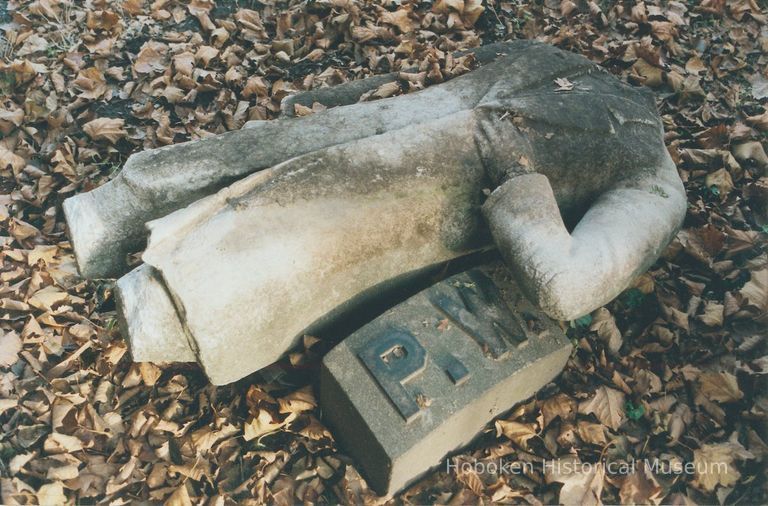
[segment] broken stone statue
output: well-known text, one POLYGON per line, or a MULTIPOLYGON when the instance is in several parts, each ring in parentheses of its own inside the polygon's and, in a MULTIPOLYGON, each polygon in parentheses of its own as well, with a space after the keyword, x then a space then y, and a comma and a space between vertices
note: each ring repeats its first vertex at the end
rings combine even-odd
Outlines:
POLYGON ((95 190, 66 200, 64 207, 81 273, 85 276, 116 276, 124 270, 126 254, 139 248, 149 233, 143 266, 120 279, 117 286, 122 326, 137 361, 199 360, 213 384, 226 384, 272 363, 297 342, 304 331, 355 298, 421 269, 495 246, 532 301, 555 319, 577 318, 612 300, 655 260, 681 224, 687 206, 683 186, 663 142, 663 129, 651 93, 624 84, 585 58, 537 42, 517 41, 481 48, 484 64, 472 72, 416 93, 371 102, 349 103, 366 91, 364 83, 339 87, 337 107, 305 117, 255 122, 243 130, 132 155, 116 178, 95 190))
POLYGON ((442 281, 386 312, 344 340, 325 356, 320 377, 320 407, 344 452, 352 457, 371 488, 381 495, 393 494, 436 465, 449 453, 469 443, 488 422, 517 403, 529 397, 560 373, 571 352, 571 344, 557 325, 524 297, 502 265, 495 263, 475 268, 442 281))

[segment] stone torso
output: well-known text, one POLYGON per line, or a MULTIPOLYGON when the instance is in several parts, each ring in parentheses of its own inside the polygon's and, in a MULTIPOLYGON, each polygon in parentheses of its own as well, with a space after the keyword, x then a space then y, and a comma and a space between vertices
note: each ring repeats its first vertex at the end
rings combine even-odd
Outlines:
POLYGON ((558 52, 559 59, 567 60, 553 68, 546 65, 528 66, 524 77, 514 72, 522 64, 511 56, 504 57, 482 69, 472 79, 481 79, 491 75, 499 77, 474 108, 477 125, 475 136, 482 164, 494 187, 513 176, 535 172, 547 175, 562 211, 576 220, 596 197, 623 180, 645 175, 657 167, 662 128, 651 93, 622 83, 602 69, 580 57, 558 52), (554 74, 563 80, 563 87, 551 78, 554 74))

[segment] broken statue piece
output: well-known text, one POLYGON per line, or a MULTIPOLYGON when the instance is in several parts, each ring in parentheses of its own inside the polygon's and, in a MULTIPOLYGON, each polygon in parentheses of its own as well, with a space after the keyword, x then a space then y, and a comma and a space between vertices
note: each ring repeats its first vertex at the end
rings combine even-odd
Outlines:
POLYGON ((115 290, 119 324, 125 335, 130 336, 129 343, 133 360, 139 362, 197 362, 196 357, 184 331, 172 302, 165 292, 165 288, 156 271, 147 264, 143 264, 119 279, 115 290), (158 332, 162 332, 163 339, 157 339, 158 332))
POLYGON ((469 443, 488 422, 517 403, 529 397, 560 373, 570 355, 571 343, 553 322, 522 296, 506 269, 496 262, 446 279, 388 311, 341 342, 324 358, 320 383, 320 407, 343 451, 351 456, 371 487, 381 495, 393 494, 442 461, 447 454, 469 443))
MULTIPOLYGON (((208 196, 147 224, 151 237, 143 258, 163 290, 138 291, 142 284, 119 284, 121 302, 133 308, 124 327, 128 340, 143 339, 142 350, 167 350, 164 340, 172 334, 174 343, 187 343, 214 384, 232 382, 275 361, 299 339, 305 329, 363 293, 412 272, 495 245, 533 302, 555 319, 574 319, 612 300, 656 259, 681 224, 687 205, 682 184, 663 143, 662 128, 651 94, 622 83, 584 58, 537 42, 510 42, 496 60, 451 81, 413 94, 373 102, 342 106, 306 117, 257 123, 252 129, 138 155, 157 164, 157 178, 139 162, 128 163, 116 188, 131 188, 127 205, 139 210, 147 198, 178 204, 177 191, 191 196, 232 178, 239 180, 208 196), (174 308, 178 322, 167 326, 157 315, 156 307, 174 308), (554 81, 563 77, 573 83, 572 91, 562 92, 554 81)), ((85 243, 77 238, 79 204, 72 203, 67 214, 77 250, 98 252, 77 254, 82 267, 101 255, 121 232, 114 229, 101 245, 97 229, 85 243)), ((75 197, 95 208, 106 205, 105 196, 75 197)), ((105 219, 106 213, 92 215, 91 220, 105 219)))
MULTIPOLYGON (((372 136, 422 120, 434 119, 471 106, 478 90, 469 93, 453 88, 436 87, 420 98, 400 100, 394 108, 388 103, 366 103, 342 110, 331 110, 305 118, 290 118, 291 114, 276 121, 251 121, 244 130, 225 133, 212 140, 198 140, 145 151, 132 155, 115 179, 90 192, 74 196, 66 200, 63 207, 81 274, 88 278, 115 278, 126 271, 126 255, 140 249, 147 236, 145 223, 164 216, 218 190, 236 180, 294 157, 341 143, 372 136)), ((314 90, 286 98, 285 106, 317 100, 325 101, 327 106, 352 104, 377 83, 392 82, 396 75, 388 74, 350 82, 332 89, 314 90)), ((522 47, 519 43, 500 43, 470 50, 480 64, 491 62, 504 52, 522 47)), ((542 45, 542 58, 547 56, 542 45)))

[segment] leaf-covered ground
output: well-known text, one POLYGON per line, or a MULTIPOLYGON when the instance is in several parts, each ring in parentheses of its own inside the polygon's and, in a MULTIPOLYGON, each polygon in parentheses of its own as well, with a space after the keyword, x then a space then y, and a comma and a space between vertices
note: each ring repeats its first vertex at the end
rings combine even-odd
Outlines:
POLYGON ((400 80, 374 92, 368 100, 410 92, 471 69, 472 59, 452 59, 452 51, 508 38, 538 38, 587 56, 630 83, 655 89, 666 128, 666 142, 689 192, 689 211, 683 229, 658 263, 615 303, 567 326, 576 348, 565 372, 532 400, 489 427, 471 447, 399 497, 410 503, 676 503, 766 504, 768 332, 768 156, 768 31, 765 0, 611 1, 350 0, 126 1, 0 0, 0 397, 0 502, 29 504, 158 502, 219 504, 377 501, 323 426, 314 398, 318 360, 329 344, 307 336, 304 347, 264 372, 226 387, 212 388, 196 366, 133 364, 116 327, 111 281, 84 281, 77 276, 59 205, 65 197, 96 187, 116 173, 131 153, 239 128, 247 121, 277 117, 280 101, 286 94, 405 68, 400 80), (529 463, 524 473, 503 472, 491 463, 529 463), (637 464, 635 472, 620 472, 616 463, 657 462, 656 471, 637 464), (582 465, 547 467, 543 462, 582 465))

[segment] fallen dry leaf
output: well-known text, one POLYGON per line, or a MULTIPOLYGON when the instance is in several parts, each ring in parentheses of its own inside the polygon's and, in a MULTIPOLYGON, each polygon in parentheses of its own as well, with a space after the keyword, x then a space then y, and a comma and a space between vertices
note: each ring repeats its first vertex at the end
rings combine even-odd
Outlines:
POLYGON ((165 502, 163 506, 192 506, 193 503, 190 497, 185 483, 182 483, 168 498, 165 502))
POLYGON ((626 415, 624 406, 625 402, 625 394, 617 390, 601 386, 595 392, 592 398, 581 402, 578 409, 579 413, 589 414, 593 414, 604 424, 614 430, 618 430, 626 419, 626 415))
POLYGON ((766 174, 768 170, 768 157, 761 142, 755 141, 751 141, 734 146, 733 150, 733 155, 739 162, 746 163, 753 163, 762 170, 762 174, 766 174))
POLYGON ((25 166, 26 164, 25 160, 11 151, 0 145, 0 171, 10 171, 14 175, 18 175, 25 166))
POLYGON ((709 301, 705 305, 702 313, 697 317, 706 325, 712 327, 722 326, 724 322, 724 305, 709 301))
POLYGON ((598 506, 603 504, 601 499, 605 469, 602 463, 593 464, 581 462, 575 457, 571 459, 561 459, 549 462, 545 472, 546 483, 558 482, 563 484, 559 496, 558 502, 567 505, 598 506))
POLYGON ((622 478, 619 494, 621 500, 621 504, 651 504, 658 505, 662 502, 664 495, 662 488, 647 466, 643 465, 639 465, 634 472, 622 478))
POLYGON ((18 360, 20 351, 22 350, 22 343, 17 333, 13 331, 10 331, 3 334, 0 338, 0 367, 7 367, 13 365, 18 360))
POLYGON ((543 426, 546 427, 554 420, 558 417, 564 421, 572 420, 575 416, 577 408, 576 401, 571 397, 565 394, 559 394, 545 400, 542 405, 541 410, 543 417, 543 426))
POLYGON ((84 444, 77 437, 59 433, 53 433, 45 440, 44 449, 47 454, 62 454, 76 452, 81 450, 84 448, 84 444))
POLYGON ((558 92, 563 91, 570 91, 574 89, 575 84, 566 78, 558 78, 554 81, 557 86, 558 87, 554 90, 558 92))
POLYGON ((750 280, 743 286, 740 292, 750 306, 755 308, 759 311, 758 320, 766 322, 768 319, 768 268, 751 272, 750 280))
POLYGON ((167 54, 169 48, 164 44, 153 41, 148 41, 143 45, 136 58, 133 64, 134 70, 140 74, 147 74, 162 70, 166 67, 164 54, 167 54))
POLYGON ((733 181, 729 172, 725 168, 717 170, 715 173, 708 174, 705 180, 705 184, 710 188, 714 187, 717 188, 720 198, 724 200, 730 193, 734 187, 733 181))
POLYGON ((82 70, 72 84, 80 90, 79 97, 91 100, 97 100, 105 94, 108 88, 104 75, 97 67, 91 67, 82 70))
POLYGON ((718 402, 734 402, 742 398, 743 394, 739 388, 736 377, 728 372, 707 372, 700 375, 698 379, 700 386, 701 392, 710 400, 718 402))
POLYGON ((401 8, 393 12, 384 12, 381 18, 382 22, 396 26, 397 26, 401 33, 409 33, 413 31, 417 25, 410 17, 409 10, 404 8, 401 8))
POLYGON ((605 427, 603 425, 580 420, 577 424, 578 435, 584 442, 597 445, 603 445, 607 443, 605 427))
POLYGON ((706 67, 704 63, 699 56, 694 56, 689 58, 685 65, 685 69, 688 73, 693 74, 698 74, 705 71, 706 67))
POLYGON ((53 483, 49 483, 42 485, 36 494, 38 504, 43 505, 62 505, 68 502, 64 492, 63 482, 55 481, 53 483))
POLYGON ((102 140, 106 140, 113 144, 127 135, 123 127, 125 122, 123 119, 115 118, 97 118, 83 125, 83 129, 88 136, 95 141, 102 140))
POLYGON ((735 460, 754 457, 739 445, 729 442, 728 443, 703 445, 700 449, 694 450, 693 455, 694 478, 693 485, 708 491, 713 491, 718 486, 729 487, 736 483, 741 475, 735 465, 735 460))
POLYGON ((382 85, 377 88, 371 96, 373 98, 387 98, 392 96, 396 94, 400 91, 400 87, 399 83, 395 82, 390 82, 382 85))
POLYGON ((244 437, 246 441, 258 438, 264 435, 272 433, 286 425, 292 419, 290 416, 284 420, 276 422, 268 411, 262 409, 252 420, 244 425, 244 437))
POLYGON ((768 97, 768 79, 763 75, 759 73, 755 73, 754 75, 749 78, 752 90, 752 94, 756 99, 760 100, 764 98, 768 97))
POLYGON ((592 322, 590 329, 598 334, 600 338, 607 346, 610 351, 614 354, 618 352, 622 345, 623 339, 620 331, 617 326, 614 318, 608 310, 604 307, 596 310, 592 316, 592 322))
POLYGON ((501 436, 502 434, 522 448, 527 448, 527 444, 529 440, 537 436, 537 428, 535 424, 527 423, 521 423, 513 421, 501 420, 497 420, 495 423, 497 437, 501 436))

